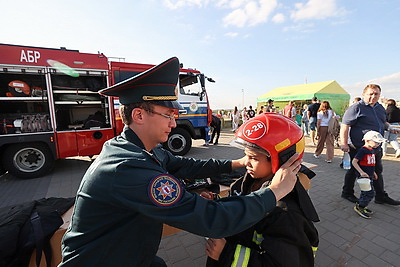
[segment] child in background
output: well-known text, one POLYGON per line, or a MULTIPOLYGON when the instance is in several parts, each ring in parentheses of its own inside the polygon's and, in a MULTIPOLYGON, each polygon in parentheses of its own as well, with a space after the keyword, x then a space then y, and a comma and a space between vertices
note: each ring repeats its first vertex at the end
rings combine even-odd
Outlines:
POLYGON ((302 123, 302 114, 300 109, 298 109, 296 115, 295 120, 298 126, 301 127, 302 123))
MULTIPOLYGON (((298 180, 292 192, 278 202, 276 208, 265 216, 259 223, 236 235, 220 239, 208 239, 206 245, 207 267, 227 266, 314 266, 314 254, 319 242, 317 230, 313 223, 319 221, 318 216, 306 190, 298 180)), ((297 152, 302 157, 304 150, 304 139, 302 131, 294 121, 282 115, 274 113, 264 113, 251 119, 239 128, 231 145, 243 147, 247 160, 246 167, 247 171, 245 175, 234 182, 231 186, 230 193, 232 198, 238 195, 248 195, 260 188, 268 185, 270 181, 281 165, 292 155, 297 152)))
POLYGON ((363 138, 364 142, 364 146, 361 148, 359 150, 352 161, 354 168, 358 171, 359 175, 356 179, 365 178, 370 179, 370 190, 366 191, 361 190, 360 196, 359 200, 354 208, 355 212, 362 217, 367 219, 371 218, 372 211, 367 208, 368 205, 373 198, 375 194, 373 186, 372 179, 377 179, 377 175, 375 172, 375 149, 383 142, 385 142, 385 140, 379 132, 373 131, 369 131, 365 133, 363 138))

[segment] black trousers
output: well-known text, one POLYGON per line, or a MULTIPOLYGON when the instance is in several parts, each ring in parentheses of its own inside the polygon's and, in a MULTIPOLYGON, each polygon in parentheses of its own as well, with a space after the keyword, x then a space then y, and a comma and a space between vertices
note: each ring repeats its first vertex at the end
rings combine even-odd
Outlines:
POLYGON ((211 143, 213 143, 213 141, 216 134, 216 138, 215 143, 218 143, 218 140, 220 136, 221 126, 222 125, 217 125, 216 127, 212 127, 211 143))
MULTIPOLYGON (((383 170, 382 159, 382 151, 381 146, 374 151, 376 152, 375 157, 376 162, 375 165, 375 172, 379 178, 377 180, 373 180, 373 185, 376 193, 375 198, 381 199, 385 196, 383 176, 382 174, 383 170)), ((358 173, 355 169, 351 163, 351 167, 346 173, 344 179, 344 184, 342 190, 342 195, 354 195, 354 187, 355 181, 358 175, 358 173)), ((352 161, 357 152, 357 148, 350 147, 349 153, 352 161)))

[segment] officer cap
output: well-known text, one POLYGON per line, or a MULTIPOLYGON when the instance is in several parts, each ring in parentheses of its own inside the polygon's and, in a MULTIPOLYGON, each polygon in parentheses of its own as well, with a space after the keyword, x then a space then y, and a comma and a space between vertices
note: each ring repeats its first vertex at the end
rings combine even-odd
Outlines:
POLYGON ((99 91, 99 93, 103 95, 120 97, 119 98, 120 103, 124 105, 135 103, 151 101, 152 103, 176 109, 180 109, 182 108, 177 101, 177 97, 175 93, 175 89, 178 81, 179 73, 179 61, 177 57, 173 57, 148 70, 114 85, 99 91))

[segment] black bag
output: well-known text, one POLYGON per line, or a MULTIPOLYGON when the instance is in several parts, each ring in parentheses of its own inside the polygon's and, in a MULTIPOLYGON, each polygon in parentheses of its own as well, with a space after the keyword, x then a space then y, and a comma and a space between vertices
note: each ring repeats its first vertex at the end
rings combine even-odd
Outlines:
POLYGON ((74 198, 47 198, 11 207, 4 208, 0 210, 0 267, 6 266, 9 267, 19 267, 28 266, 33 251, 36 247, 36 263, 39 267, 43 250, 46 258, 47 266, 50 266, 51 260, 51 250, 49 241, 54 233, 63 223, 61 216, 74 204, 74 198))

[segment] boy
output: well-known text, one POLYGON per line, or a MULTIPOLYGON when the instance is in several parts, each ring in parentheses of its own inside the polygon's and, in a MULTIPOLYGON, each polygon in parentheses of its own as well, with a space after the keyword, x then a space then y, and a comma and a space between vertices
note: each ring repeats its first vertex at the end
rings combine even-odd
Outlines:
POLYGON ((361 190, 360 197, 354 208, 355 212, 362 217, 367 219, 371 218, 372 211, 367 208, 367 207, 370 202, 374 197, 375 193, 374 189, 372 185, 372 179, 377 179, 378 177, 375 171, 375 148, 379 147, 381 143, 385 141, 385 140, 379 132, 373 131, 368 131, 363 137, 364 142, 364 146, 359 149, 352 161, 354 168, 358 171, 358 175, 357 179, 364 178, 370 179, 371 188, 369 191, 365 191, 361 190))
MULTIPOLYGON (((221 239, 208 239, 206 245, 206 253, 209 257, 206 266, 314 266, 314 254, 318 245, 318 232, 312 222, 320 221, 309 196, 299 181, 297 181, 294 190, 278 202, 276 207, 255 225, 238 234, 221 239)), ((302 131, 294 121, 280 114, 264 113, 251 119, 240 127, 232 144, 244 148, 246 159, 246 174, 231 185, 231 197, 243 196, 268 185, 281 164, 292 154, 296 152, 303 154, 304 150, 304 139, 302 131)))

